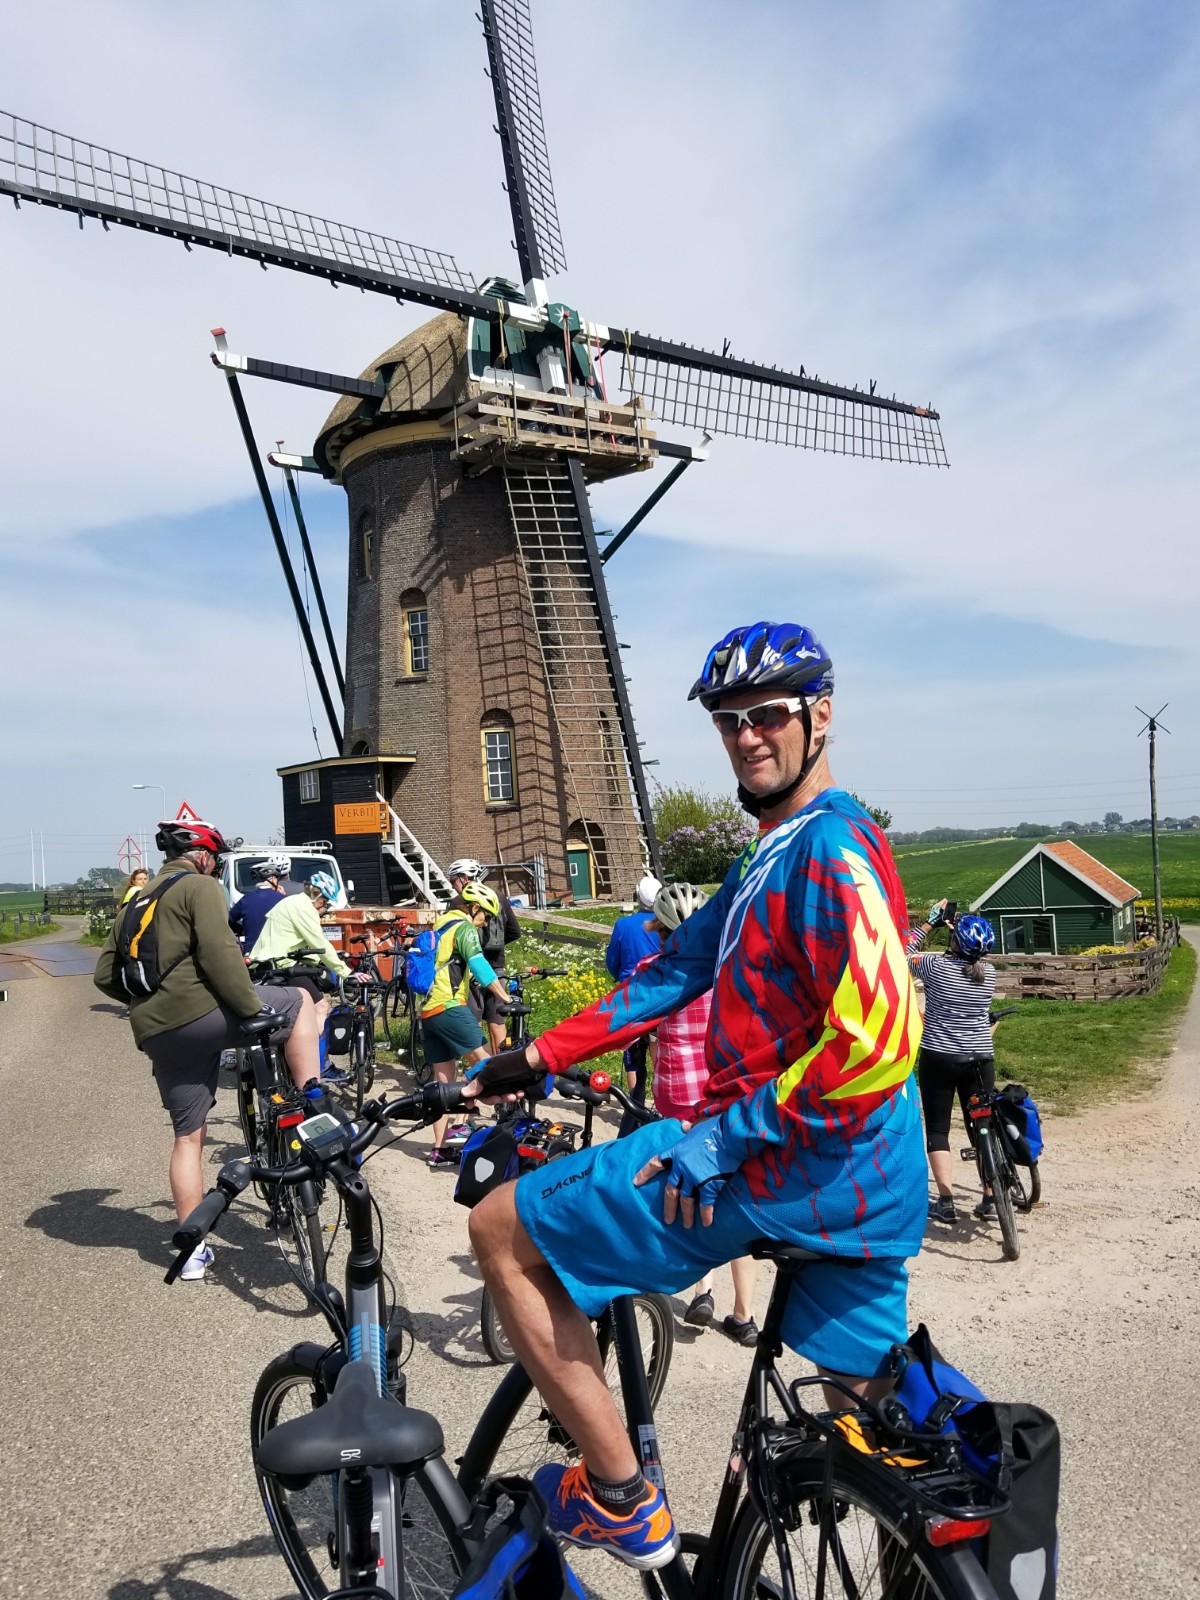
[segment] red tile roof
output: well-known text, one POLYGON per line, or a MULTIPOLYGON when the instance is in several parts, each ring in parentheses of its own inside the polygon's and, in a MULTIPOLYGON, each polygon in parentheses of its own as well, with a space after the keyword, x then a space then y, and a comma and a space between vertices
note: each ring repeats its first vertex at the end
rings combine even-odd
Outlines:
POLYGON ((1116 874, 1072 841, 1043 842, 1042 848, 1062 862, 1068 868, 1081 875, 1121 904, 1140 896, 1140 890, 1116 874))

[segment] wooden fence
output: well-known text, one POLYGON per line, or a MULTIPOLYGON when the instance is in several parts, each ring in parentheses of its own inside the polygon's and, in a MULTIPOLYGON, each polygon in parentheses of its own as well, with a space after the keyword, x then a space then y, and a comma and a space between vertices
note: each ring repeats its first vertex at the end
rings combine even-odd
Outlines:
POLYGON ((1108 1001, 1154 993, 1161 984, 1172 949, 1179 939, 1179 922, 1168 922, 1163 943, 1125 952, 1093 956, 1045 955, 992 957, 996 972, 996 996, 1014 999, 1044 998, 1049 1000, 1108 1001))
POLYGON ((93 909, 101 909, 112 913, 117 908, 113 889, 93 889, 71 888, 45 891, 43 899, 43 908, 47 913, 84 914, 93 909))

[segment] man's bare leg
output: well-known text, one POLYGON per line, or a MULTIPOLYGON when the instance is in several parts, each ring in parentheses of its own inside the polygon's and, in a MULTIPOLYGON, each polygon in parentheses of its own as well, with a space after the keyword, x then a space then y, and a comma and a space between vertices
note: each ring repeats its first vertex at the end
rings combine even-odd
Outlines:
POLYGON ((295 1087, 302 1088, 307 1082, 320 1077, 319 1039, 321 1028, 316 1007, 308 993, 303 992, 300 1008, 290 1034, 282 1047, 295 1087))
POLYGON ((757 1263, 751 1256, 732 1260, 730 1266, 734 1290, 733 1315, 738 1322, 745 1323, 753 1320, 753 1303, 757 1277, 757 1263))
POLYGON ((469 1231, 478 1264, 495 1301, 500 1319, 520 1360, 561 1422, 579 1445, 590 1473, 611 1482, 623 1482, 639 1472, 639 1465, 605 1380, 594 1331, 588 1318, 570 1298, 556 1274, 534 1244, 516 1213, 513 1184, 505 1184, 491 1193, 469 1216, 469 1231))
POLYGON ((169 1165, 169 1180, 177 1217, 181 1222, 199 1205, 204 1193, 202 1166, 202 1153, 206 1132, 206 1124, 202 1124, 196 1131, 175 1138, 169 1165))

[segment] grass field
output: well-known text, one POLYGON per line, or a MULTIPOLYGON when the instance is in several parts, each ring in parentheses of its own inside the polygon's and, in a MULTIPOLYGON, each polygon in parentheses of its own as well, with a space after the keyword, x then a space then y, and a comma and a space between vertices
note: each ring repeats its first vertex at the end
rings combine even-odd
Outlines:
MULTIPOLYGON (((966 906, 1035 845, 1033 840, 1004 839, 941 845, 898 846, 893 851, 910 903, 919 905, 944 896, 966 906)), ((1171 908, 1185 921, 1200 921, 1200 831, 1159 835, 1163 900, 1191 900, 1194 905, 1171 908)), ((1117 835, 1079 836, 1074 842, 1139 889, 1145 899, 1153 896, 1151 843, 1149 835, 1117 835)))
POLYGON ((35 891, 20 890, 0 892, 0 916, 10 916, 17 911, 35 910, 41 912, 43 905, 43 892, 39 890, 35 891))

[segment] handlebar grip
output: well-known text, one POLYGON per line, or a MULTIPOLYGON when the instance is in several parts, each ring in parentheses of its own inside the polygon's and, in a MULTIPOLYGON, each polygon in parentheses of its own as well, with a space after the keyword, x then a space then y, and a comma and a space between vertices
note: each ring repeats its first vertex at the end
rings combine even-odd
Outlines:
POLYGON ((1011 1006, 995 1011, 990 1011, 988 1015, 988 1023, 992 1027, 1005 1017, 1019 1013, 1020 1008, 1015 1006, 1011 1006))
POLYGON ((173 1235, 172 1244, 175 1249, 181 1251, 195 1249, 210 1231, 231 1202, 233 1196, 218 1186, 207 1193, 196 1208, 178 1226, 173 1235))

